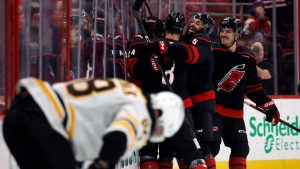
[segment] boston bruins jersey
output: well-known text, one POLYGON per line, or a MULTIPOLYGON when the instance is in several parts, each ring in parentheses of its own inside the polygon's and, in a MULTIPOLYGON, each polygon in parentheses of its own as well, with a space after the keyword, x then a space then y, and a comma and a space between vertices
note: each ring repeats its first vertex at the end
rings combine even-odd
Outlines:
POLYGON ((97 157, 102 145, 102 137, 106 134, 115 131, 123 132, 127 138, 127 146, 125 155, 132 153, 135 149, 143 146, 149 137, 152 122, 146 106, 146 100, 140 89, 133 84, 125 81, 116 79, 100 80, 78 80, 65 83, 57 83, 51 86, 47 83, 34 78, 27 78, 20 81, 18 85, 18 89, 25 88, 32 96, 44 113, 52 128, 72 142, 76 160, 81 161, 88 160, 92 160, 97 157))

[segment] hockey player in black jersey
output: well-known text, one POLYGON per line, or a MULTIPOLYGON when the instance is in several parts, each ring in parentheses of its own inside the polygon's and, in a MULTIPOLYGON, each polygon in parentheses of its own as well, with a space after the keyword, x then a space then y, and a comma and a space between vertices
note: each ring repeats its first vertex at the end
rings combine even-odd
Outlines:
POLYGON ((215 94, 212 80, 213 70, 213 59, 212 46, 211 41, 208 35, 212 30, 214 25, 214 21, 208 14, 204 13, 195 13, 191 18, 189 22, 188 28, 183 38, 182 38, 185 42, 185 44, 180 43, 176 42, 173 44, 168 46, 168 50, 165 55, 173 57, 171 59, 182 61, 189 65, 188 76, 188 93, 192 102, 193 106, 191 110, 193 118, 191 122, 195 124, 196 131, 196 135, 199 142, 202 150, 204 154, 206 163, 209 168, 213 169, 216 167, 214 158, 209 149, 210 143, 213 139, 212 124, 212 115, 215 109, 215 94))
POLYGON ((81 51, 80 64, 81 68, 80 75, 81 78, 85 77, 88 78, 94 77, 101 78, 109 78, 113 77, 124 78, 125 76, 124 62, 127 51, 127 46, 122 44, 127 44, 127 39, 126 39, 120 35, 113 37, 109 34, 105 39, 104 34, 104 18, 96 18, 96 30, 93 36, 86 39, 82 42, 81 47, 81 51), (104 63, 106 64, 104 67, 104 63))
POLYGON ((213 86, 212 78, 213 72, 213 58, 211 42, 209 36, 214 26, 214 21, 208 14, 204 13, 195 13, 190 19, 188 28, 186 33, 184 39, 187 44, 191 44, 197 47, 199 54, 200 59, 199 63, 190 66, 189 73, 189 91, 191 98, 193 102, 193 106, 191 110, 195 126, 196 135, 201 147, 205 157, 204 158, 209 169, 215 169, 216 165, 215 160, 209 148, 210 143, 213 139, 212 126, 212 115, 215 109, 215 94, 213 86))
MULTIPOLYGON (((142 80, 138 78, 134 77, 134 73, 129 71, 133 70, 132 67, 138 59, 141 59, 145 58, 144 46, 145 46, 147 42, 146 41, 141 34, 136 34, 135 36, 128 41, 127 45, 128 51, 127 68, 129 72, 128 75, 128 80, 134 83, 139 86, 141 86, 142 82, 142 80)), ((148 36, 151 39, 156 38, 160 38, 163 32, 164 26, 163 21, 158 18, 152 16, 148 16, 143 18, 142 21, 143 26, 144 26, 148 36)))
POLYGON ((249 152, 249 148, 245 125, 243 118, 244 97, 246 96, 251 100, 256 103, 256 105, 264 110, 266 115, 266 121, 270 122, 275 126, 278 122, 280 114, 273 100, 265 95, 263 88, 259 80, 256 69, 256 58, 245 48, 237 45, 237 41, 241 35, 242 27, 238 19, 231 17, 227 17, 220 21, 219 30, 220 45, 216 45, 213 49, 214 57, 214 74, 213 78, 215 86, 216 96, 216 112, 213 117, 215 142, 210 148, 215 156, 218 154, 222 138, 225 145, 231 149, 231 152, 229 160, 229 169, 246 169, 246 159, 249 152))
MULTIPOLYGON (((164 90, 169 90, 167 80, 174 92, 178 94, 184 99, 185 107, 187 108, 191 106, 191 101, 188 97, 187 84, 187 77, 188 65, 180 59, 172 58, 166 54, 168 46, 172 46, 173 43, 179 40, 185 23, 183 14, 176 12, 172 12, 167 16, 166 23, 165 38, 154 39, 154 40, 144 46, 144 58, 138 59, 133 63, 129 64, 129 71, 134 78, 142 80, 142 88, 147 91, 157 92, 164 90), (167 75, 167 79, 164 78, 160 72, 158 64, 163 68, 163 72, 167 75), (160 63, 157 63, 153 58, 155 54, 159 55, 160 63)), ((174 138, 167 140, 162 144, 160 144, 159 161, 158 168, 172 168, 172 161, 175 152, 181 155, 189 168, 206 168, 203 160, 199 160, 203 158, 201 151, 197 149, 192 139, 189 126, 186 124, 174 138)), ((158 167, 155 161, 157 154, 153 153, 154 149, 140 152, 141 158, 140 168, 158 167)), ((186 62, 196 62, 199 58, 190 59, 186 55, 186 62)))

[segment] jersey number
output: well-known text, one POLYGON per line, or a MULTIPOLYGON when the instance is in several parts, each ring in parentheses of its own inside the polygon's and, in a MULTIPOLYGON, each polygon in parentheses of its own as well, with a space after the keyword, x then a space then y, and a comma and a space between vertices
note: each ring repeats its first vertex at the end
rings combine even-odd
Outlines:
POLYGON ((221 90, 221 89, 229 93, 230 92, 233 90, 240 81, 241 80, 245 73, 245 64, 241 64, 234 67, 226 74, 218 84, 218 88, 217 91, 221 90))
POLYGON ((67 84, 67 89, 70 94, 74 96, 81 97, 79 96, 84 96, 92 94, 94 92, 101 92, 107 90, 109 90, 115 88, 115 84, 111 81, 107 80, 103 81, 101 80, 99 84, 95 85, 97 81, 98 80, 86 80, 88 81, 83 81, 81 82, 84 87, 85 88, 81 87, 83 88, 76 87, 76 85, 80 85, 80 83, 72 83, 68 85, 67 84))
MULTIPOLYGON (((174 73, 175 67, 175 63, 174 61, 173 65, 170 70, 165 70, 164 72, 166 76, 168 81, 169 81, 169 84, 173 84, 174 80, 174 76, 175 78, 174 73)), ((162 78, 162 84, 167 85, 167 83, 164 78, 163 76, 162 78)))

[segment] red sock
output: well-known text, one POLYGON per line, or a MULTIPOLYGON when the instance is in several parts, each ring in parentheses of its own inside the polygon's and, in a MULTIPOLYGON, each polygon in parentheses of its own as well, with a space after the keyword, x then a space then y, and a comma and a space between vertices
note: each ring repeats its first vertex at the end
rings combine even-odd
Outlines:
POLYGON ((146 160, 148 161, 144 161, 140 162, 140 169, 158 169, 158 162, 153 160, 146 160))
POLYGON ((173 167, 173 162, 171 161, 161 161, 158 163, 159 169, 172 169, 173 167))
POLYGON ((216 162, 214 157, 212 156, 210 157, 206 159, 205 158, 205 162, 206 164, 208 169, 216 169, 216 162))
POLYGON ((229 162, 229 169, 244 169, 248 168, 246 166, 246 158, 242 157, 230 157, 229 162))
POLYGON ((178 160, 177 162, 179 169, 187 169, 187 167, 183 159, 178 160))

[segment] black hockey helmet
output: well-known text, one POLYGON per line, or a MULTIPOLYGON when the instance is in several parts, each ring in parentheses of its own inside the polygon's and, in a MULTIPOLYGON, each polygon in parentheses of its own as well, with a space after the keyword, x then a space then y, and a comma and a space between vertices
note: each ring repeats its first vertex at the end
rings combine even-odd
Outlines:
POLYGON ((171 12, 171 14, 170 12, 166 18, 165 25, 166 25, 166 29, 171 32, 177 33, 181 33, 182 32, 185 25, 185 18, 184 14, 183 14, 179 12, 171 12))
POLYGON ((164 26, 162 20, 161 20, 157 18, 152 16, 147 16, 149 17, 146 17, 142 19, 142 23, 145 28, 146 31, 149 37, 150 36, 153 34, 157 34, 158 35, 162 33, 163 32, 163 28, 164 26))
POLYGON ((204 29, 206 32, 206 33, 210 34, 213 30, 213 28, 215 24, 214 20, 206 13, 202 12, 197 12, 199 13, 194 13, 196 14, 192 15, 191 20, 192 21, 196 19, 198 19, 202 21, 204 25, 204 29))
POLYGON ((231 28, 237 33, 241 35, 242 31, 242 27, 243 28, 241 23, 240 20, 232 17, 227 17, 223 19, 222 19, 220 23, 220 27, 223 28, 231 28))

